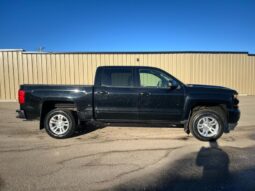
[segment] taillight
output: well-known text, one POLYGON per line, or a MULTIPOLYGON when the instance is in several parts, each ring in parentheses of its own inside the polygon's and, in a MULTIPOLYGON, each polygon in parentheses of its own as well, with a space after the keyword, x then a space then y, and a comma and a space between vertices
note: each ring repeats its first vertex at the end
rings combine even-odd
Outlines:
POLYGON ((19 102, 20 104, 24 104, 25 102, 25 91, 23 90, 19 90, 18 95, 19 102))

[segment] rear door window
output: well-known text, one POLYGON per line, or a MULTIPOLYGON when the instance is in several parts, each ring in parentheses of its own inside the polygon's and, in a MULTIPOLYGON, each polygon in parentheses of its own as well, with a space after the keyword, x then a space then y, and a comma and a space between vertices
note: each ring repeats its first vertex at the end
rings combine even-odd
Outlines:
POLYGON ((133 70, 130 68, 105 68, 103 72, 102 81, 102 86, 117 87, 133 87, 134 85, 133 74, 133 70))

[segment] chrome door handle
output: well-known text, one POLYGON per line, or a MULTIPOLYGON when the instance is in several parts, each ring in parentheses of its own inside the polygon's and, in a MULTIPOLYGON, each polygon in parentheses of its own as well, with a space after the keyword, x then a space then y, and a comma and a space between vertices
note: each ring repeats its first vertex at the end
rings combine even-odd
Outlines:
POLYGON ((140 95, 143 96, 150 96, 152 94, 148 92, 141 92, 140 95))
POLYGON ((97 94, 100 95, 108 95, 110 93, 107 91, 98 91, 97 94))

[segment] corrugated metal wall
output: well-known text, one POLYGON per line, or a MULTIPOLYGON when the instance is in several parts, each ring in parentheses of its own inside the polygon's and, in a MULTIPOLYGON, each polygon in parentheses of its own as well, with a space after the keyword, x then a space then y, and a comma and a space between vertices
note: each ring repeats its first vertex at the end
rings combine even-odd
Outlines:
POLYGON ((163 69, 175 76, 185 83, 211 84, 224 86, 236 89, 242 94, 255 95, 255 57, 244 53, 140 53, 142 54, 134 53, 74 53, 32 53, 20 51, 10 51, 0 51, 0 100, 13 100, 17 99, 17 91, 20 84, 93 84, 95 72, 97 67, 103 65, 141 65, 158 67, 163 69))

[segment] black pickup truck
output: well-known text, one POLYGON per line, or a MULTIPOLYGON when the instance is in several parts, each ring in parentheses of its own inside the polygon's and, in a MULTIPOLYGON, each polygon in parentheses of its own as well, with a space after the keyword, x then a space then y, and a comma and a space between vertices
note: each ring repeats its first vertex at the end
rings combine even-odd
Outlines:
POLYGON ((110 124, 151 124, 158 124, 182 126, 187 134, 191 132, 197 139, 204 141, 209 141, 218 139, 224 132, 228 132, 236 126, 240 116, 238 94, 235 90, 216 86, 198 85, 184 84, 173 76, 162 70, 154 67, 134 66, 104 66, 97 68, 94 86, 78 85, 21 85, 18 94, 20 106, 18 113, 18 117, 30 120, 36 119, 40 119, 40 129, 45 128, 48 134, 55 138, 64 138, 72 136, 76 130, 78 124, 91 121, 110 124))

